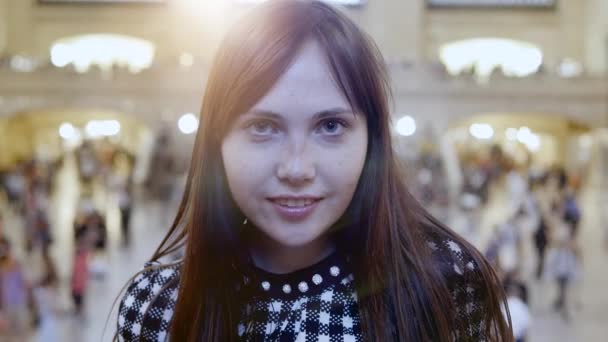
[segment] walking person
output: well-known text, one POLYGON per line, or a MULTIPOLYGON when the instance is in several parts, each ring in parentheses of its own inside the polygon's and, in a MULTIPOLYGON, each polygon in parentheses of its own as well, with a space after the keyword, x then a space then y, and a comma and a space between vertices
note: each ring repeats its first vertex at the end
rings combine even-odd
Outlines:
POLYGON ((71 292, 74 308, 75 315, 80 318, 84 318, 84 305, 90 274, 90 267, 89 262, 94 245, 97 239, 97 232, 85 226, 81 226, 76 233, 76 247, 73 262, 71 282, 71 292))
POLYGON ((553 304, 554 309, 562 315, 564 319, 569 320, 571 312, 569 295, 573 286, 575 281, 580 277, 580 268, 578 252, 575 246, 575 242, 569 236, 568 232, 558 233, 555 244, 548 253, 547 258, 547 273, 555 280, 557 287, 557 295, 553 304))
POLYGON ((548 243, 548 237, 549 229, 546 220, 542 214, 539 214, 538 226, 534 234, 534 245, 536 252, 537 258, 536 275, 537 279, 541 278, 544 272, 545 259, 546 251, 548 243))
POLYGON ((30 303, 29 292, 29 284, 25 278, 24 270, 19 262, 13 255, 11 243, 6 239, 0 239, 0 298, 1 306, 0 315, 4 324, 4 328, 0 333, 0 340, 20 342, 26 340, 30 325, 31 319, 29 308, 30 303))

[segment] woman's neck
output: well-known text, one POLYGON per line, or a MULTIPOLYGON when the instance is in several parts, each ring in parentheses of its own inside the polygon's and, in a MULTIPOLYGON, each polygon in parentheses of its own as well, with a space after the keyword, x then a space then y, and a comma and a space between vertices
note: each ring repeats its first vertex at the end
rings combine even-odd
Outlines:
POLYGON ((284 274, 308 267, 322 260, 329 255, 335 250, 335 246, 328 237, 322 237, 305 245, 299 246, 287 246, 281 245, 265 236, 259 237, 252 243, 250 250, 251 256, 255 265, 265 271, 277 274, 284 274))

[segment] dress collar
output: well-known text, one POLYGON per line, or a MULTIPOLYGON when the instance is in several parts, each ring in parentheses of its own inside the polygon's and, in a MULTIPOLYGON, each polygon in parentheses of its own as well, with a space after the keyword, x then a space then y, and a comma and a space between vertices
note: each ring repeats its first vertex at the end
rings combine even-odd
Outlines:
POLYGON ((348 258, 343 257, 341 253, 335 252, 315 264, 299 270, 284 274, 279 274, 268 272, 257 267, 253 267, 252 277, 244 277, 244 286, 248 288, 255 294, 265 297, 292 299, 302 296, 310 296, 322 293, 323 291, 332 286, 339 284, 346 285, 353 280, 352 272, 349 266, 348 258))

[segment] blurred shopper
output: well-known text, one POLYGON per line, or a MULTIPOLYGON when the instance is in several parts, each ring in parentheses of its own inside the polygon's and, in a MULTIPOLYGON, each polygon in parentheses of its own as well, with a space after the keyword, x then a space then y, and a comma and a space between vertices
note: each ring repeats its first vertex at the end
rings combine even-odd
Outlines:
POLYGON ((78 243, 78 238, 82 235, 86 235, 93 239, 89 257, 90 261, 88 269, 92 275, 101 278, 107 273, 108 265, 106 258, 107 238, 107 230, 104 218, 97 210, 94 206, 91 200, 87 198, 82 198, 80 205, 80 209, 77 215, 74 223, 75 239, 76 246, 78 243))
POLYGON ((537 228, 536 229, 533 236, 534 240, 534 245, 536 252, 537 259, 536 274, 537 279, 540 279, 542 277, 544 268, 546 251, 548 243, 548 237, 549 229, 546 220, 543 215, 540 215, 537 228))
POLYGON ((25 250, 29 253, 33 251, 35 243, 38 207, 36 192, 34 191, 34 187, 30 181, 28 186, 24 195, 24 210, 25 232, 25 250))
POLYGON ((59 337, 57 317, 59 313, 57 309, 57 301, 59 297, 59 292, 57 278, 52 275, 46 275, 37 287, 33 291, 36 300, 38 311, 39 324, 33 341, 38 342, 60 341, 59 337))
POLYGON ((12 252, 11 243, 5 239, 0 239, 0 290, 1 294, 0 299, 1 309, 0 315, 3 319, 5 328, 0 334, 0 340, 21 342, 26 340, 27 333, 30 327, 31 319, 29 308, 30 303, 29 292, 29 285, 25 278, 24 271, 21 265, 14 257, 12 252))
POLYGON ((510 205, 510 209, 512 213, 516 213, 524 204, 525 199, 527 195, 528 188, 528 184, 523 174, 523 171, 515 166, 514 162, 510 161, 510 169, 506 177, 506 185, 509 196, 510 205))
POLYGON ((57 279, 57 272, 55 264, 50 252, 50 246, 52 245, 53 239, 50 228, 50 224, 45 210, 38 210, 35 221, 35 234, 34 239, 35 245, 40 247, 43 271, 42 272, 44 278, 49 280, 47 282, 55 282, 57 279))
POLYGON ((486 258, 492 263, 500 274, 510 274, 519 271, 519 264, 521 260, 521 239, 519 231, 518 222, 520 215, 516 215, 505 222, 495 226, 494 231, 486 248, 485 253, 486 258))
POLYGON ((122 185, 118 193, 118 203, 120 211, 121 223, 122 240, 124 246, 130 246, 130 237, 131 233, 130 228, 131 215, 132 205, 133 199, 131 182, 127 180, 126 184, 122 185))
POLYGON ((510 283, 506 285, 507 300, 515 342, 525 342, 529 330, 532 322, 532 318, 527 304, 523 297, 520 286, 515 283, 510 283))
POLYGON ((82 192, 85 194, 91 194, 93 190, 92 186, 98 171, 99 167, 99 163, 94 146, 90 141, 85 141, 76 151, 76 155, 78 168, 82 187, 82 192))
POLYGON ((5 239, 5 233, 4 218, 2 212, 0 212, 0 240, 5 239))
POLYGON ((95 231, 87 229, 86 226, 80 228, 76 233, 76 246, 73 263, 71 282, 71 291, 75 314, 84 319, 84 303, 90 275, 89 264, 92 248, 93 248, 96 240, 95 231))
POLYGON ((579 224, 581 217, 581 211, 576 199, 573 189, 568 188, 564 196, 563 220, 567 223, 570 230, 570 234, 572 238, 576 238, 578 231, 579 224))
POLYGON ((146 188, 153 199, 157 199, 164 203, 169 201, 174 187, 176 163, 175 153, 169 133, 162 129, 159 133, 153 152, 151 163, 151 167, 148 173, 148 177, 146 181, 146 188))
POLYGON ((25 192, 26 186, 24 175, 21 169, 21 165, 18 165, 7 173, 4 178, 4 185, 9 203, 10 203, 17 213, 22 210, 23 201, 23 197, 25 192))
POLYGON ((563 230, 556 233, 555 243, 548 252, 546 270, 549 276, 554 279, 557 285, 557 296, 553 305, 555 310, 561 313, 565 319, 569 319, 570 315, 569 300, 569 293, 573 283, 580 277, 580 267, 578 255, 574 242, 569 236, 568 232, 563 230))

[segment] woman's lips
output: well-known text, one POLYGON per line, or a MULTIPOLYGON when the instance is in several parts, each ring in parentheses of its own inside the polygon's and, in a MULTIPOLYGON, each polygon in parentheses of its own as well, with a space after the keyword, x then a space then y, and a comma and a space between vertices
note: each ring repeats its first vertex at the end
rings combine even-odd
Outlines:
POLYGON ((288 221, 299 221, 304 219, 310 215, 315 209, 322 198, 314 197, 275 197, 273 198, 268 198, 277 212, 279 216, 288 221))

